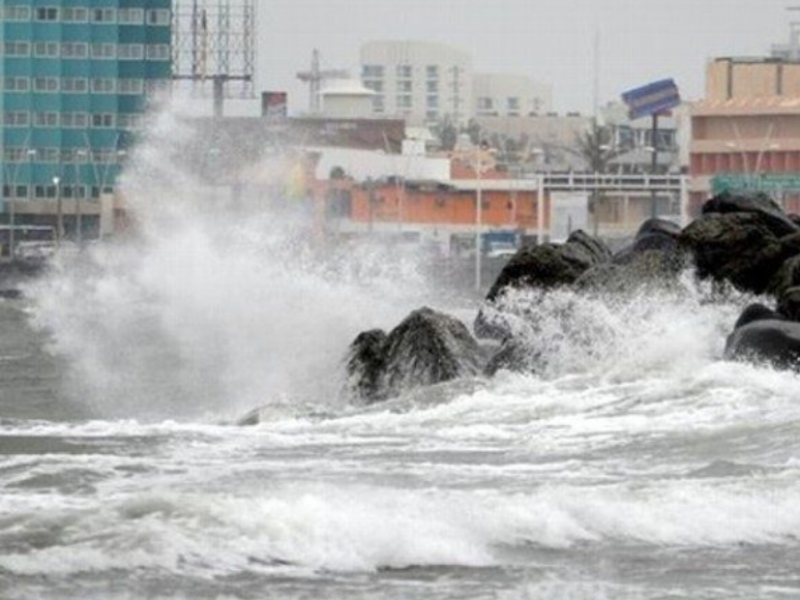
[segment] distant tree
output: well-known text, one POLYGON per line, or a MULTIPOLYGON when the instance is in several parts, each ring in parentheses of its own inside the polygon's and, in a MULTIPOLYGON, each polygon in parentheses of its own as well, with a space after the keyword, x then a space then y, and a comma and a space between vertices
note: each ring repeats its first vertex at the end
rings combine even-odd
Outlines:
POLYGON ((436 124, 433 129, 436 136, 437 136, 440 145, 443 150, 450 151, 454 149, 458 138, 458 130, 448 115, 446 116, 436 124))
POLYGON ((475 119, 471 119, 468 123, 465 131, 468 135, 472 144, 477 146, 481 144, 484 140, 482 140, 482 130, 480 125, 475 119))
POLYGON ((576 139, 574 152, 585 162, 588 170, 594 173, 608 173, 610 164, 623 152, 615 147, 613 131, 610 127, 598 124, 594 119, 589 128, 584 132, 578 135, 576 139))

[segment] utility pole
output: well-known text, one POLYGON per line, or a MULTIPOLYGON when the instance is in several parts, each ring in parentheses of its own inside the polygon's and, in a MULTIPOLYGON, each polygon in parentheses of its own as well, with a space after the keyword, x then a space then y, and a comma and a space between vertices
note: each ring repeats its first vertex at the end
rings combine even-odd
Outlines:
POLYGON ((350 74, 345 70, 334 69, 328 70, 322 70, 321 52, 317 49, 312 50, 312 58, 309 70, 299 72, 295 75, 299 80, 309 85, 309 113, 318 115, 321 109, 320 94, 323 81, 327 79, 340 79, 347 78, 350 74))

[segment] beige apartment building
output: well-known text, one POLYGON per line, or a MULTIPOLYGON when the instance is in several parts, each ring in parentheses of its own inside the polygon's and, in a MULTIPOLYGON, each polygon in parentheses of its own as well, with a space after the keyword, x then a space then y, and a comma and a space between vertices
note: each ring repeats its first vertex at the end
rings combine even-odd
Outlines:
POLYGON ((697 214, 703 202, 715 192, 725 189, 761 189, 771 194, 790 211, 798 211, 800 191, 800 61, 777 58, 719 58, 710 62, 707 68, 706 97, 692 107, 692 139, 690 147, 690 173, 692 177, 690 192, 691 213, 697 214))

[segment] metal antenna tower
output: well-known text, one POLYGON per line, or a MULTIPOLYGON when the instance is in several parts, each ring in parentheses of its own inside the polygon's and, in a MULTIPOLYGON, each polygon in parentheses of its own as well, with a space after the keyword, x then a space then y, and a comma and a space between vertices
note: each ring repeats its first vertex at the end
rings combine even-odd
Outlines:
POLYGON ((173 0, 173 10, 172 47, 173 51, 173 80, 190 82, 193 94, 200 96, 212 95, 215 116, 222 116, 224 98, 255 98, 256 36, 256 0, 173 0))
POLYGON ((350 74, 345 70, 322 70, 321 65, 321 57, 319 49, 314 49, 312 53, 312 60, 310 70, 297 73, 297 78, 301 81, 309 85, 309 111, 313 114, 318 114, 320 111, 320 94, 322 82, 327 79, 347 78, 350 74))

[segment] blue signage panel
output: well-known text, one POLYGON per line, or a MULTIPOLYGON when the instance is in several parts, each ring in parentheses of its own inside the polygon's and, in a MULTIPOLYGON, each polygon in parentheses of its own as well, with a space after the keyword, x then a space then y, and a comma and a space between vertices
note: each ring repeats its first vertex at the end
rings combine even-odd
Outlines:
POLYGON ((621 98, 629 108, 629 115, 632 120, 660 113, 679 106, 681 101, 677 85, 672 79, 664 79, 624 93, 621 98))

